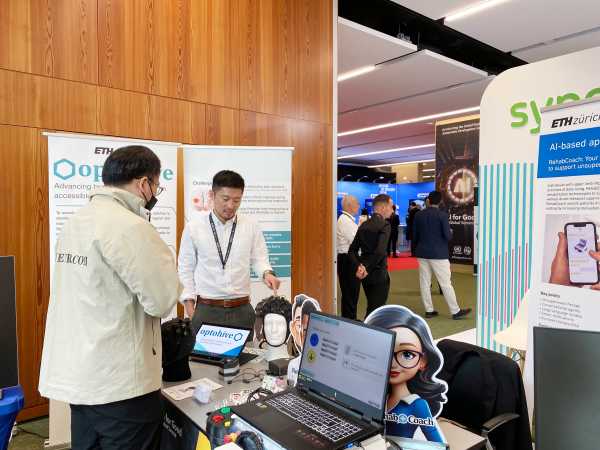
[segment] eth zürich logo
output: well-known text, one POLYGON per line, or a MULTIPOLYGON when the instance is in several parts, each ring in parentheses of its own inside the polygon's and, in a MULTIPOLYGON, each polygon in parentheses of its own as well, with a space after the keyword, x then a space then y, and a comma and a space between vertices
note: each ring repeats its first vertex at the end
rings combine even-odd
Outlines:
POLYGON ((63 158, 55 162, 53 167, 55 176, 63 180, 67 180, 75 175, 76 171, 76 166, 72 161, 63 158))

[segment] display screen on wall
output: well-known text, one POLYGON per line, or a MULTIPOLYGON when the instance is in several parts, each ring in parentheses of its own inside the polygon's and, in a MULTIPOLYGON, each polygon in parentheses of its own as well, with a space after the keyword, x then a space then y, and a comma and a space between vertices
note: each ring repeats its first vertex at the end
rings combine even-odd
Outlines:
POLYGON ((449 246, 451 262, 462 264, 473 264, 475 188, 478 182, 479 126, 479 117, 459 120, 436 123, 436 187, 443 195, 443 207, 448 211, 450 223, 453 233, 449 246))
POLYGON ((18 379, 17 334, 16 331, 16 314, 14 257, 1 256, 0 259, 0 389, 12 386, 19 384, 18 379))
POLYGON ((434 183, 430 182, 395 184, 382 184, 359 182, 340 181, 337 183, 338 195, 338 217, 341 212, 341 204, 342 198, 346 195, 353 195, 358 199, 361 209, 366 208, 369 214, 372 214, 372 201, 378 194, 382 193, 389 194, 397 208, 396 212, 399 216, 401 225, 406 225, 406 218, 410 201, 424 202, 425 198, 434 188, 434 183))

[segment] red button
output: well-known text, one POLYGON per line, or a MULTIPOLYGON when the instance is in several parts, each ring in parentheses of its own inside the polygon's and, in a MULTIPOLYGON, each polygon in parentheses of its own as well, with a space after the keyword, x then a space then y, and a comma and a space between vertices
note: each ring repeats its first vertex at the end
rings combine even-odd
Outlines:
POLYGON ((216 415, 212 417, 213 422, 218 423, 224 420, 224 416, 220 415, 216 415))

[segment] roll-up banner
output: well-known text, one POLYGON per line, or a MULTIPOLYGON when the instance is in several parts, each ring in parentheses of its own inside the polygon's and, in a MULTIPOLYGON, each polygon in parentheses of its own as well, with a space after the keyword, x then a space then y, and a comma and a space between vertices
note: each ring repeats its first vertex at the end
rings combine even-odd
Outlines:
MULTIPOLYGON (((270 263, 282 283, 277 293, 291 299, 291 279, 292 243, 291 224, 292 178, 291 165, 293 147, 239 147, 217 146, 184 146, 184 208, 186 221, 194 220, 195 216, 207 213, 212 210, 211 200, 208 194, 211 189, 213 175, 222 170, 232 170, 239 173, 245 180, 244 196, 238 213, 254 218, 262 230, 268 247, 270 263)), ((258 301, 273 294, 257 274, 251 272, 251 301, 255 305, 258 301)))
POLYGON ((443 197, 442 207, 447 210, 452 231, 452 238, 449 243, 450 259, 451 263, 466 264, 473 264, 474 258, 474 221, 475 191, 478 181, 479 136, 479 116, 470 116, 436 123, 436 189, 442 193, 443 197))
POLYGON ((533 405, 534 356, 533 331, 534 326, 557 328, 600 331, 600 250, 599 238, 600 224, 600 100, 592 99, 542 110, 542 123, 540 135, 534 198, 532 273, 531 288, 528 295, 528 314, 529 326, 525 382, 530 410, 533 405))
POLYGON ((160 185, 165 188, 152 212, 151 222, 175 256, 176 250, 177 228, 177 149, 180 144, 174 143, 118 138, 103 136, 54 133, 45 133, 48 137, 50 245, 51 267, 54 260, 54 250, 56 239, 65 223, 77 210, 88 202, 90 192, 95 188, 102 186, 102 169, 104 162, 115 149, 130 145, 142 145, 151 149, 161 160, 160 185))

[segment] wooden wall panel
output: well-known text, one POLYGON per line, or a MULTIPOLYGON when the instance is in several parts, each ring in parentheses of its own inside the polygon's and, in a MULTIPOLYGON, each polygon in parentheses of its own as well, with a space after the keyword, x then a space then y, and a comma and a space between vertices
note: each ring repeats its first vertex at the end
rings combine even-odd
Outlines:
MULTIPOLYGON (((2 146, 0 153, 0 166, 4 172, 0 180, 0 215, 2 222, 0 229, 0 255, 15 255, 16 269, 17 319, 20 381, 24 389, 26 408, 34 408, 44 404, 45 400, 40 397, 37 388, 49 289, 49 270, 48 173, 47 150, 39 129, 0 125, 0 142, 2 146)), ((40 413, 44 413, 44 408, 37 408, 40 413)))
MULTIPOLYGON (((203 121, 205 105, 169 98, 107 88, 98 87, 98 134, 187 143, 194 142, 192 130, 192 120, 203 121)), ((203 136, 197 132, 196 136, 203 136)))
POLYGON ((198 59, 198 63, 194 64, 196 70, 206 70, 206 81, 207 89, 206 102, 210 104, 239 108, 239 100, 240 35, 239 28, 239 0, 201 0, 191 0, 193 5, 192 24, 192 62, 198 59), (199 20, 206 29, 196 26, 199 20))
POLYGON ((241 111, 240 116, 240 145, 273 146, 293 146, 293 120, 283 117, 246 111, 241 111))
POLYGON ((0 67, 14 70, 91 83, 97 83, 98 64, 97 33, 97 7, 96 0, 1 0, 0 6, 0 67))
POLYGON ((298 7, 297 17, 300 22, 298 38, 299 71, 299 118, 322 123, 332 124, 332 81, 333 74, 331 49, 333 45, 332 24, 332 10, 329 2, 320 0, 303 0, 296 3, 298 7))
MULTIPOLYGON (((332 169, 331 129, 332 117, 332 2, 317 0, 0 0, 0 166, 6 172, 0 183, 0 252, 18 255, 17 284, 21 377, 27 398, 26 409, 19 415, 20 420, 47 413, 47 402, 36 394, 49 287, 48 258, 47 144, 39 134, 45 129, 201 144, 294 146, 292 223, 293 233, 293 293, 304 292, 319 298, 330 312, 333 288, 331 227, 332 169)), ((183 206, 183 193, 177 201, 183 206)))
POLYGON ((166 0, 150 2, 145 0, 99 0, 99 47, 100 85, 233 107, 238 107, 239 81, 237 0, 166 0))
POLYGON ((74 82, 0 69, 0 124, 7 124, 91 133, 96 133, 96 87, 88 84, 74 82))
POLYGON ((332 169, 333 158, 331 150, 332 130, 329 125, 291 119, 265 114, 242 111, 240 121, 240 145, 279 146, 294 146, 292 166, 292 240, 292 294, 305 293, 318 299, 326 311, 333 312, 333 284, 332 273, 333 261, 331 225, 332 203, 332 169))
POLYGON ((240 137, 240 112, 239 110, 208 105, 206 111, 206 134, 205 143, 211 145, 239 145, 240 137))
POLYGON ((298 27, 299 21, 294 6, 297 1, 289 0, 239 0, 240 14, 241 45, 240 86, 240 107, 243 109, 290 117, 297 117, 299 113, 298 64, 298 27))
POLYGON ((327 125, 296 120, 293 125, 293 140, 295 148, 293 159, 293 195, 292 226, 297 232, 293 233, 292 254, 292 289, 294 293, 305 293, 318 299, 326 312, 336 313, 333 308, 333 281, 332 274, 334 257, 332 237, 333 191, 332 173, 333 155, 331 150, 332 140, 332 128, 327 125))

